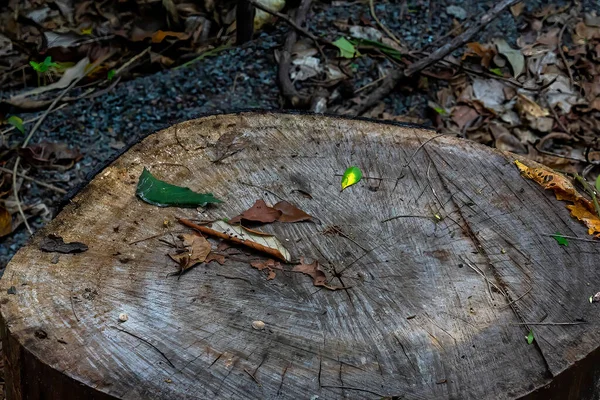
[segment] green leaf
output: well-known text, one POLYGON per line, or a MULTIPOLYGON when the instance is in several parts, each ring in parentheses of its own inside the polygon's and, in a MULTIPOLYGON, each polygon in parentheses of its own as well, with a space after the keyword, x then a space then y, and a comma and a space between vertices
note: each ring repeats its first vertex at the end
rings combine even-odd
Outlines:
POLYGON ((145 167, 139 179, 136 195, 146 202, 160 207, 174 206, 189 207, 204 206, 209 203, 221 203, 222 201, 214 197, 212 193, 197 193, 186 187, 182 187, 173 185, 160 180, 154 177, 145 167))
POLYGON ((595 187, 598 195, 600 195, 600 175, 599 175, 596 180, 595 183, 595 187))
POLYGON ((534 340, 534 338, 533 329, 531 329, 526 337, 527 342, 528 344, 532 344, 534 340))
POLYGON ((556 240, 558 244, 564 246, 568 246, 568 242, 567 239, 558 232, 555 234, 551 236, 556 240))
POLYGON ((355 166, 350 166, 352 167, 347 168, 343 175, 341 185, 342 190, 359 182, 362 178, 362 173, 359 168, 355 166))
POLYGON ((107 75, 107 79, 110 81, 113 79, 116 73, 117 72, 113 69, 112 69, 108 71, 107 75))
POLYGON ((374 48, 379 50, 383 53, 389 56, 398 61, 402 61, 402 53, 396 49, 380 42, 366 39, 352 38, 350 41, 350 43, 358 47, 367 48, 374 48))
POLYGON ((44 73, 48 71, 49 68, 54 67, 58 67, 58 64, 53 62, 50 56, 49 56, 45 58, 43 62, 39 63, 38 63, 34 61, 30 61, 29 63, 34 69, 35 70, 40 73, 44 73))
POLYGON ((504 76, 502 70, 499 68, 491 68, 488 70, 498 76, 502 77, 504 76))
POLYGON ((446 115, 447 113, 443 108, 439 107, 433 107, 433 108, 438 114, 442 115, 446 115))
POLYGON ((7 123, 13 126, 22 133, 24 133, 24 130, 23 121, 20 117, 16 116, 12 116, 7 119, 7 123))
POLYGON ((357 51, 354 45, 349 41, 343 37, 341 37, 332 43, 332 44, 336 46, 340 51, 340 56, 346 58, 352 59, 356 56, 361 55, 357 51))

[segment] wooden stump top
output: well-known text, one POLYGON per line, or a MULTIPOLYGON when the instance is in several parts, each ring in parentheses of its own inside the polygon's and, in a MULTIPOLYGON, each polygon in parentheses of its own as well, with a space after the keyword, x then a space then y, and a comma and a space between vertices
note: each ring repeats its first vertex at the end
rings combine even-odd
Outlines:
POLYGON ((207 117, 176 125, 145 138, 96 176, 9 264, 1 283, 2 331, 8 394, 14 398, 77 399, 86 398, 205 399, 209 398, 262 399, 358 398, 373 399, 390 396, 409 399, 534 397, 569 376, 563 390, 575 399, 590 393, 582 366, 597 355, 600 342, 599 312, 587 299, 597 291, 600 274, 600 244, 571 240, 568 247, 559 246, 549 233, 586 237, 586 230, 550 192, 521 177, 510 156, 462 139, 441 136, 420 128, 320 116, 267 113, 244 113, 207 117), (199 220, 232 217, 250 207, 258 198, 272 204, 285 199, 317 218, 316 222, 270 224, 260 228, 277 236, 295 258, 317 259, 327 272, 331 284, 348 287, 334 292, 314 285, 308 276, 279 270, 273 280, 249 265, 250 261, 268 258, 239 247, 238 255, 227 255, 224 265, 203 263, 179 277, 166 275, 176 271, 169 245, 178 233, 191 231, 175 222, 177 217, 199 220), (135 197, 136 184, 144 166, 160 179, 201 192, 212 192, 225 203, 205 209, 159 208, 135 197), (57 254, 40 251, 39 244, 49 234, 86 244, 90 249, 80 254, 57 254), (365 175, 360 183, 340 192, 341 173, 350 165, 359 166, 365 175), (525 338, 532 327, 535 341, 530 345, 525 338), (253 329, 253 321, 264 321, 264 329, 253 329), (128 314, 127 322, 118 323, 120 313, 128 314))

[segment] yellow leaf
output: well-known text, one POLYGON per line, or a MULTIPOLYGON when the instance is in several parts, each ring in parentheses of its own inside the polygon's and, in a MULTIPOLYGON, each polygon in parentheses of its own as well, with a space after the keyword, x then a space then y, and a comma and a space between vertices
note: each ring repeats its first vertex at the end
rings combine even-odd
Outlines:
POLYGON ((362 173, 359 168, 355 166, 350 166, 352 167, 347 168, 343 175, 341 185, 342 191, 346 188, 359 182, 362 178, 362 173))
POLYGON ((0 237, 5 236, 11 233, 12 231, 12 217, 10 214, 4 207, 0 206, 0 237))

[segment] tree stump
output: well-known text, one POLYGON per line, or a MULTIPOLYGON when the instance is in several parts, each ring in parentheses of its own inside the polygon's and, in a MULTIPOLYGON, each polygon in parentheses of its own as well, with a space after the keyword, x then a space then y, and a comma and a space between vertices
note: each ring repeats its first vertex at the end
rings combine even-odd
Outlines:
POLYGON ((599 313, 587 299, 598 290, 600 250, 598 242, 571 240, 567 247, 558 245, 551 234, 587 237, 586 227, 570 217, 564 203, 532 181, 522 178, 511 156, 465 140, 438 135, 423 128, 320 116, 267 113, 245 113, 207 117, 183 123, 146 137, 102 171, 11 261, 1 281, 2 333, 8 399, 313 399, 375 399, 386 397, 417 399, 592 398, 598 381, 599 313), (178 268, 168 256, 177 235, 192 230, 177 223, 177 218, 208 220, 232 217, 249 208, 258 198, 272 204, 285 199, 315 217, 313 222, 267 224, 260 228, 278 237, 295 259, 318 260, 335 291, 313 285, 312 279, 285 266, 273 278, 250 266, 250 261, 269 258, 241 247, 228 249, 223 266, 216 262, 200 264, 181 276, 167 276, 178 268), (156 207, 135 197, 137 181, 144 167, 158 178, 200 192, 211 192, 225 202, 205 209, 156 207), (53 233, 68 242, 84 242, 90 249, 77 255, 42 252, 39 243, 53 233), (340 192, 341 173, 352 164, 361 167, 364 177, 359 183, 340 192), (535 340, 529 345, 526 337, 532 328, 535 340), (129 318, 120 324, 122 312, 129 318))

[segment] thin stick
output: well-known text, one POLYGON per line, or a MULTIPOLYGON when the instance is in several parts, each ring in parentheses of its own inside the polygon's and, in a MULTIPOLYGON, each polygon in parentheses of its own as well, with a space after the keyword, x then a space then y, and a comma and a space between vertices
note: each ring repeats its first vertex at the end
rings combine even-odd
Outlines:
POLYGON ((333 44, 328 40, 324 38, 320 38, 314 35, 307 30, 303 28, 286 15, 269 9, 269 8, 254 0, 248 0, 248 2, 257 8, 267 13, 277 17, 283 20, 299 32, 304 35, 311 39, 314 43, 320 54, 325 61, 327 58, 319 44, 320 41, 328 45, 333 46, 333 44))
POLYGON ((413 159, 420 150, 427 144, 435 139, 436 139, 440 137, 445 135, 443 134, 439 134, 430 138, 424 142, 416 149, 408 160, 401 168, 399 176, 397 179, 393 190, 395 190, 399 182, 403 175, 402 174, 403 170, 411 163, 413 159))
POLYGON ((399 45, 402 45, 401 41, 380 21, 376 15, 374 5, 374 0, 369 0, 369 4, 370 10, 371 15, 381 29, 395 42, 399 45))
MULTIPOLYGON (((45 187, 54 191, 61 194, 65 194, 68 192, 67 191, 63 189, 36 179, 24 174, 25 173, 18 173, 18 176, 23 178, 24 179, 35 183, 41 186, 45 187)), ((13 171, 9 169, 2 167, 0 167, 0 171, 6 173, 13 175, 13 171)))
POLYGON ((533 288, 533 286, 531 286, 528 290, 516 299, 501 307, 499 308, 501 309, 512 306, 515 303, 527 295, 533 288))
MULTIPOLYGON (((34 122, 40 119, 41 117, 42 116, 38 116, 33 118, 23 121, 23 125, 26 125, 32 122, 34 122)), ((3 135, 15 130, 16 130, 16 127, 12 126, 0 132, 0 135, 3 135)), ((51 112, 55 112, 65 107, 66 107, 67 104, 63 103, 51 112)))
POLYGON ((70 299, 72 311, 74 315, 77 322, 79 322, 80 321, 78 317, 74 307, 74 303, 73 298, 72 291, 71 289, 70 298, 70 299))
POLYGON ((558 36, 558 45, 559 53, 565 66, 567 70, 571 85, 572 86, 574 86, 574 81, 572 73, 569 65, 567 62, 564 52, 562 48, 562 37, 566 27, 567 27, 567 23, 565 23, 561 29, 558 36))
POLYGON ((143 56, 151 50, 151 47, 149 47, 144 50, 135 56, 133 57, 120 67, 119 68, 115 70, 115 76, 118 76, 121 72, 127 68, 133 63, 143 56))
POLYGON ((380 221, 380 223, 385 223, 396 219, 405 218, 423 218, 431 220, 431 217, 418 215, 397 215, 399 216, 394 216, 380 221))
POLYGON ((134 334, 116 326, 110 326, 110 327, 127 334, 140 340, 147 344, 157 351, 157 352, 161 354, 162 356, 168 363, 171 367, 176 368, 173 364, 166 356, 163 352, 150 342, 149 341, 134 334))
POLYGON ((366 389, 362 388, 358 388, 346 386, 323 385, 322 385, 321 387, 324 388, 335 388, 345 390, 350 390, 359 391, 372 394, 376 396, 378 396, 382 398, 387 398, 390 396, 385 395, 366 389))

